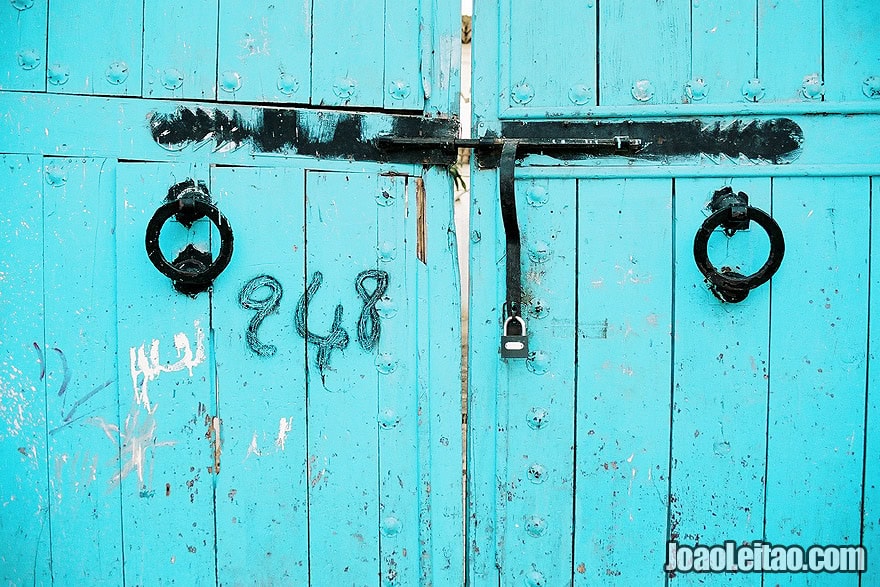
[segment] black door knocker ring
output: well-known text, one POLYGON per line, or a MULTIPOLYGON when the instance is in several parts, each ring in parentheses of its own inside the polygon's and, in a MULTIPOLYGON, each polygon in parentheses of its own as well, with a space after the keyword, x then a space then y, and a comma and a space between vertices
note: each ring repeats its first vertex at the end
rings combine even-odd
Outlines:
POLYGON ((233 253, 233 234, 229 222, 214 204, 204 182, 189 179, 171 187, 163 204, 158 208, 149 222, 146 230, 145 243, 147 254, 153 265, 164 275, 170 278, 175 289, 180 292, 193 297, 209 288, 217 276, 227 267, 233 253), (170 264, 159 247, 159 237, 164 224, 172 217, 189 229, 195 221, 207 217, 216 227, 220 235, 220 249, 217 258, 212 260, 211 253, 188 244, 170 264))
POLYGON ((715 192, 709 206, 711 212, 697 232, 694 241, 694 258, 699 269, 705 277, 710 290, 722 302, 737 303, 743 301, 751 290, 767 282, 773 276, 780 266, 785 252, 785 245, 782 231, 779 226, 766 212, 748 205, 748 196, 743 192, 735 193, 729 186, 715 192), (750 221, 754 221, 765 230, 769 238, 770 248, 768 258, 761 268, 751 275, 745 276, 728 268, 716 269, 708 258, 708 241, 715 228, 722 227, 729 238, 738 230, 748 229, 750 221))

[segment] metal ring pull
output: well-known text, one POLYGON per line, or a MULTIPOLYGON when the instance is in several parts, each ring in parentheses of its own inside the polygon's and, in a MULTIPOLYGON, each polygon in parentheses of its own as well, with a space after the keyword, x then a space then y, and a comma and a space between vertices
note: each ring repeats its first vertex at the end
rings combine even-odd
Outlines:
POLYGON ((694 241, 694 258, 712 293, 722 302, 737 303, 743 301, 751 290, 767 282, 773 276, 780 266, 784 256, 785 248, 783 233, 779 226, 766 212, 748 205, 748 197, 743 191, 735 194, 729 186, 714 193, 710 208, 714 211, 703 223, 697 232, 694 241), (754 221, 766 231, 770 242, 770 250, 768 258, 761 268, 751 275, 746 276, 726 268, 718 271, 708 258, 708 241, 713 231, 721 226, 729 238, 737 231, 748 228, 750 221, 754 221))
POLYGON ((157 209, 147 226, 145 244, 148 257, 157 270, 171 279, 174 287, 177 291, 192 296, 207 290, 212 284, 214 279, 229 265, 233 250, 233 234, 229 222, 212 202, 205 183, 190 179, 170 187, 164 204, 157 209), (189 228, 197 220, 206 217, 217 227, 220 235, 220 250, 217 258, 212 260, 210 252, 201 250, 190 244, 180 252, 173 262, 168 262, 159 246, 159 236, 164 225, 173 215, 178 222, 189 228))

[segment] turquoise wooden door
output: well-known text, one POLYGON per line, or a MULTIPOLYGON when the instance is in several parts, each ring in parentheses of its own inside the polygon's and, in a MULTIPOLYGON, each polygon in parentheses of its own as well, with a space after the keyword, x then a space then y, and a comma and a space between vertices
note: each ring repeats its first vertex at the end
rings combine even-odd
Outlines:
POLYGON ((0 578, 7 584, 366 585, 459 584, 463 581, 459 329, 459 310, 451 184, 445 169, 384 155, 375 146, 376 136, 423 125, 455 135, 458 94, 458 8, 429 2, 155 2, 129 3, 28 0, 0 6, 0 402, 0 578), (209 283, 173 282, 157 268, 188 259, 189 275, 201 275, 232 246, 228 265, 209 283))
MULTIPOLYGON (((861 573, 721 572, 697 573, 666 568, 670 540, 684 546, 764 543, 804 548, 816 545, 864 545, 870 559, 880 544, 878 529, 878 435, 876 245, 880 58, 880 14, 876 2, 637 0, 559 2, 505 1, 474 6, 474 135, 518 140, 515 192, 521 245, 519 293, 530 353, 527 359, 499 357, 500 334, 511 300, 505 281, 506 227, 498 203, 504 172, 479 159, 473 170, 470 247, 469 460, 467 554, 472 585, 640 585, 693 584, 875 585, 880 582, 873 562, 861 573), (738 303, 717 299, 695 262, 694 244, 715 193, 746 193, 750 205, 771 215, 784 235, 784 258, 776 274, 738 303), (609 149, 560 149, 549 140, 612 139, 609 149), (627 153, 614 147, 615 136, 634 147, 627 153)), ((769 238, 754 221, 747 230, 710 232, 708 255, 720 275, 755 273, 771 254, 769 238)))

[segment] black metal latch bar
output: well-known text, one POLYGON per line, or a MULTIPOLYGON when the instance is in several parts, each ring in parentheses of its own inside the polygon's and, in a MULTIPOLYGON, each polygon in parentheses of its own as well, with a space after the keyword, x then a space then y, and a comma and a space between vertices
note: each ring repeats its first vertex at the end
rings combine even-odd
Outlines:
POLYGON ((432 152, 472 148, 481 167, 486 168, 499 167, 499 203, 505 232, 506 250, 506 296, 500 350, 501 358, 527 358, 529 353, 526 324, 522 316, 521 303, 522 288, 521 277, 521 236, 518 222, 515 193, 515 165, 520 152, 555 152, 564 151, 582 154, 633 154, 643 147, 643 141, 625 136, 616 136, 609 138, 534 138, 512 139, 499 138, 459 139, 439 137, 404 137, 386 136, 377 138, 377 146, 383 150, 396 152, 414 149, 421 149, 432 152))

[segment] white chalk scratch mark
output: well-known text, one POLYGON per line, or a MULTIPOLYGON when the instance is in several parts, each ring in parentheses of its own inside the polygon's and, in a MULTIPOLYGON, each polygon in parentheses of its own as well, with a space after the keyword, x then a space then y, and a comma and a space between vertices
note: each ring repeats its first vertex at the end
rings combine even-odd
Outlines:
POLYGON ((256 456, 262 456, 262 451, 258 448, 257 439, 257 432, 254 432, 251 442, 248 448, 246 456, 244 460, 247 460, 252 454, 256 456))
POLYGON ((194 322, 196 341, 196 348, 193 352, 188 336, 182 332, 174 335, 174 344, 178 358, 177 362, 168 364, 161 363, 160 356, 159 339, 153 339, 147 354, 146 345, 142 344, 139 348, 130 347, 130 371, 133 385, 135 402, 139 405, 144 407, 149 414, 154 414, 157 406, 152 405, 149 396, 149 382, 155 379, 163 372, 167 373, 180 371, 187 369, 190 376, 194 375, 192 370, 206 360, 205 346, 205 336, 198 320, 194 322))
POLYGON ((285 444, 287 435, 292 429, 293 417, 287 418, 282 417, 279 422, 279 431, 275 443, 275 445, 283 451, 285 448, 285 444))

